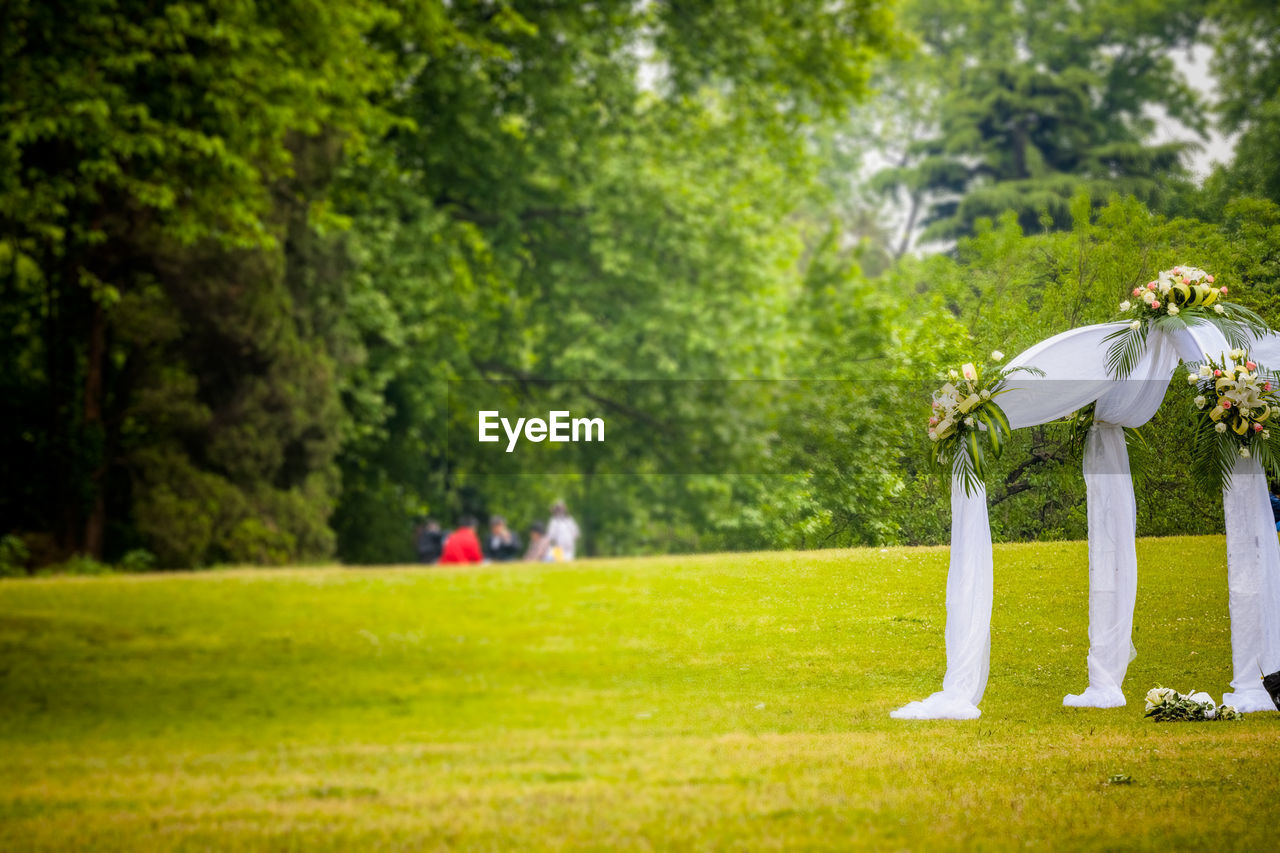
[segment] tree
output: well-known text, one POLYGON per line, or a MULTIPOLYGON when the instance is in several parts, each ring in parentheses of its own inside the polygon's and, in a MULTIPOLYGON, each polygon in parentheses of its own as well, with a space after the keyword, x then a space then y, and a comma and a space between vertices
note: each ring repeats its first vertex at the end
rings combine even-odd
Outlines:
POLYGON ((667 465, 653 449, 609 444, 571 477, 501 479, 476 452, 449 452, 444 429, 474 429, 475 407, 449 412, 450 381, 480 381, 516 399, 523 389, 557 379, 566 399, 588 400, 619 418, 658 417, 657 430, 733 419, 751 409, 727 380, 779 375, 790 347, 786 311, 801 286, 807 235, 791 216, 820 192, 805 141, 808 128, 839 115, 865 91, 871 59, 898 47, 891 20, 878 4, 793 3, 781 10, 751 1, 716 5, 610 2, 585 5, 512 4, 497 15, 480 3, 449 6, 449 21, 484 44, 407 45, 403 63, 420 68, 395 101, 395 111, 413 125, 392 135, 348 174, 344 208, 355 222, 350 251, 359 264, 352 301, 369 312, 360 316, 367 371, 349 399, 360 399, 357 433, 343 450, 343 495, 335 520, 343 556, 373 560, 404 552, 389 523, 371 539, 372 519, 395 519, 402 530, 410 513, 448 515, 522 505, 532 510, 559 491, 580 509, 589 552, 600 542, 645 549, 710 524, 702 505, 708 484, 670 477, 605 478, 604 471, 654 472, 667 465), (655 380, 629 385, 625 400, 616 394, 619 380, 655 380), (715 379, 696 388, 673 381, 715 379))
POLYGON ((1280 130, 1280 13, 1274 4, 1260 0, 1247 0, 1243 2, 1219 2, 1212 6, 1210 20, 1219 33, 1215 43, 1214 70, 1219 86, 1220 101, 1217 107, 1223 132, 1239 134, 1232 163, 1215 171, 1205 186, 1211 201, 1209 215, 1218 215, 1228 202, 1245 194, 1280 202, 1280 164, 1276 163, 1274 142, 1280 130))
POLYGON ((0 119, 0 293, 13 336, 3 346, 5 390, 23 413, 0 431, 5 480, 4 513, 19 530, 47 532, 52 553, 82 552, 98 557, 143 538, 172 565, 216 558, 326 552, 325 518, 337 482, 330 472, 342 412, 328 386, 337 367, 325 345, 327 308, 289 268, 307 231, 324 222, 324 178, 340 148, 352 153, 388 127, 388 117, 372 99, 393 80, 389 55, 370 48, 370 35, 399 22, 395 8, 379 2, 188 3, 105 0, 75 4, 8 2, 0 38, 0 119), (238 555, 234 541, 251 543, 238 555))
POLYGON ((950 240, 973 233, 976 221, 1014 210, 1024 230, 1070 228, 1069 200, 1082 190, 1101 200, 1113 192, 1134 196, 1158 209, 1176 195, 1186 176, 1182 161, 1187 142, 1152 143, 1153 111, 1161 111, 1199 133, 1204 131, 1197 98, 1180 73, 1181 57, 1197 35, 1201 11, 1198 1, 1125 3, 1098 0, 1077 4, 1022 4, 999 0, 972 0, 962 3, 916 0, 905 7, 905 20, 919 35, 925 56, 898 72, 908 91, 921 74, 942 82, 935 129, 912 143, 876 180, 881 189, 905 194, 913 210, 923 207, 923 241, 950 240))

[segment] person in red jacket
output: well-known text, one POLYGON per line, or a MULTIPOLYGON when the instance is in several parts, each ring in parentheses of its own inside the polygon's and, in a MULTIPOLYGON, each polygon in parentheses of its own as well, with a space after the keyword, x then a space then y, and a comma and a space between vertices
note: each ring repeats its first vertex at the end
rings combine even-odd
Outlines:
POLYGON ((479 542, 475 532, 476 520, 469 516, 465 516, 460 520, 459 527, 450 534, 444 543, 442 555, 439 560, 439 564, 480 563, 484 559, 479 542))

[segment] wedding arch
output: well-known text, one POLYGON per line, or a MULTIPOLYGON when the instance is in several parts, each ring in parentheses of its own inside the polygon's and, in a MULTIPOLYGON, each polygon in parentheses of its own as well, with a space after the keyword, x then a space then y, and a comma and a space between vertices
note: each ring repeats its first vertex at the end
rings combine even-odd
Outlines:
MULTIPOLYGON (((1149 316, 1127 322, 1085 326, 1054 336, 1018 355, 1006 369, 999 400, 1008 431, 1057 421, 1093 403, 1094 418, 1085 441, 1083 466, 1087 497, 1089 577, 1088 686, 1082 693, 1064 697, 1065 706, 1106 708, 1124 705, 1123 678, 1136 653, 1131 640, 1137 584, 1136 505, 1123 428, 1146 424, 1160 407, 1179 362, 1195 371, 1215 362, 1223 363, 1245 343, 1253 364, 1280 366, 1280 336, 1256 325, 1241 328, 1230 344, 1219 323, 1197 322, 1189 305, 1179 322, 1152 323, 1162 304, 1135 288, 1146 302, 1135 309, 1123 302, 1121 311, 1146 310, 1149 316), (1142 332, 1123 371, 1116 370, 1115 339, 1142 332)), ((1258 676, 1280 669, 1280 543, 1271 511, 1266 476, 1257 458, 1242 448, 1222 485, 1226 535, 1232 652, 1232 690, 1222 701, 1243 712, 1275 709, 1258 676)), ((950 560, 946 591, 946 671, 940 691, 891 712, 897 719, 974 719, 988 681, 993 597, 993 556, 985 488, 960 452, 952 467, 950 560)), ((1177 292, 1165 302, 1178 314, 1177 292)), ((1162 272, 1157 297, 1168 282, 1162 272)), ((988 429, 966 417, 972 428, 988 429)))

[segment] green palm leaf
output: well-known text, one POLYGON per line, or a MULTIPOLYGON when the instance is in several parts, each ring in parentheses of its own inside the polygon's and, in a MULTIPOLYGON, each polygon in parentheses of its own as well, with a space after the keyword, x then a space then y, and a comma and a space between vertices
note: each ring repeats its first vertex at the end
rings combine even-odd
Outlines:
POLYGON ((983 469, 983 458, 977 430, 970 430, 965 435, 969 457, 972 463, 975 475, 979 478, 983 478, 985 475, 983 469))
POLYGON ((1003 448, 1001 430, 998 422, 993 418, 989 406, 985 406, 978 410, 977 415, 979 419, 987 428, 987 438, 992 450, 993 455, 997 458, 1001 455, 1003 448))
POLYGON ((1103 340, 1112 342, 1107 353, 1107 369, 1116 379, 1126 379, 1136 368, 1146 348, 1147 326, 1141 326, 1136 329, 1129 327, 1118 329, 1103 340))
POLYGON ((1012 436, 1012 431, 1008 419, 1001 407, 992 402, 986 407, 992 417, 1004 432, 1006 436, 1012 436))

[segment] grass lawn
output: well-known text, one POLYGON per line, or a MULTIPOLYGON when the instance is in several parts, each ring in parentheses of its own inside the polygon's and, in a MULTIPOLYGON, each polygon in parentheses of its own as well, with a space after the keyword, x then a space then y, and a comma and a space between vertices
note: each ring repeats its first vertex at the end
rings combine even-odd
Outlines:
POLYGON ((458 569, 308 569, 0 582, 0 849, 580 848, 701 849, 1120 847, 1164 851, 1174 844, 1246 850, 1270 847, 1280 809, 1280 714, 1253 714, 1240 723, 1156 724, 1143 719, 1142 695, 1156 683, 1222 695, 1231 676, 1225 550, 1221 536, 1140 540, 1135 661, 1128 672, 1126 709, 1064 709, 1061 696, 1086 686, 1087 566, 1084 542, 997 546, 991 680, 978 722, 894 722, 887 712, 939 689, 942 676, 946 548, 694 556, 458 569))

